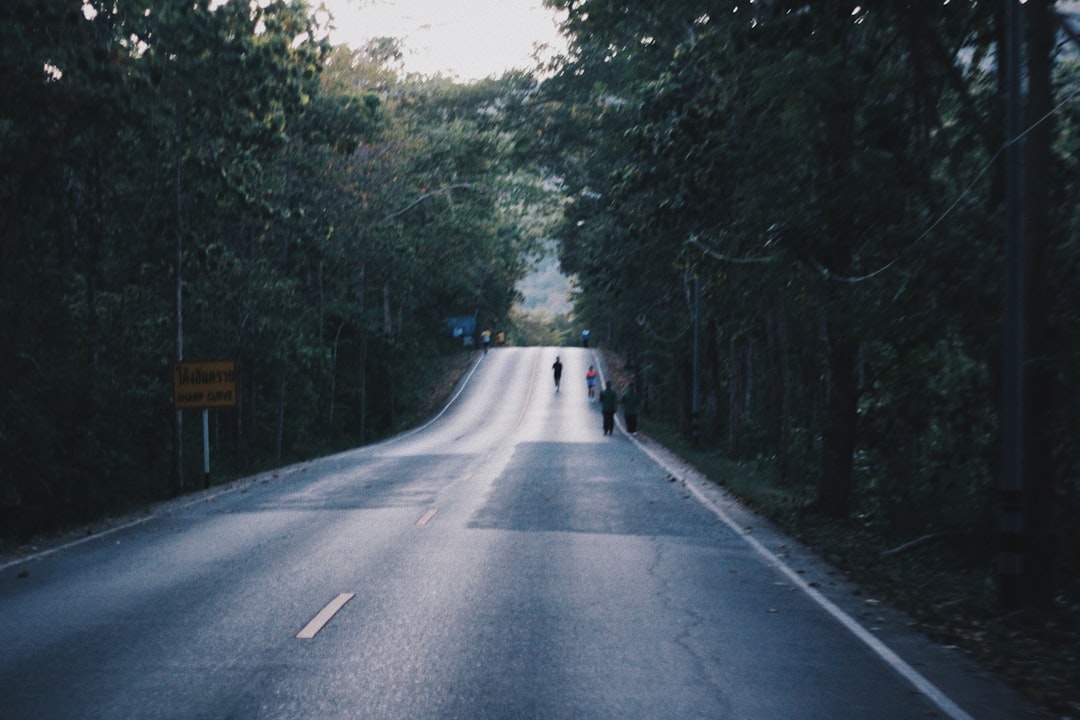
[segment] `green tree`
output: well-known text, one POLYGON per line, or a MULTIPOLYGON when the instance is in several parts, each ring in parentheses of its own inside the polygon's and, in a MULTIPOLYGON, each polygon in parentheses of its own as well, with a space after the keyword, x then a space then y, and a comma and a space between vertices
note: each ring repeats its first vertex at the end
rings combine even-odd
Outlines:
MULTIPOLYGON (((580 309, 613 308, 616 342, 624 347, 665 337, 648 322, 658 299, 671 299, 661 312, 671 325, 665 340, 685 346, 688 273, 700 277, 705 289, 703 377, 714 437, 722 427, 732 453, 769 452, 760 442, 766 437, 781 459, 794 451, 792 437, 819 438, 818 507, 841 516, 851 509, 862 397, 868 378, 890 373, 870 348, 897 346, 890 339, 904 336, 928 347, 969 327, 960 323, 922 322, 963 287, 990 294, 984 270, 994 265, 994 247, 971 245, 969 254, 935 245, 923 231, 948 207, 939 200, 962 189, 949 170, 977 168, 980 155, 964 166, 947 151, 994 137, 984 114, 993 107, 980 98, 981 69, 964 61, 960 49, 983 51, 990 26, 986 8, 936 6, 914 15, 899 4, 857 9, 839 2, 796 7, 772 2, 733 14, 708 3, 589 3, 588 7, 553 2, 568 10, 571 50, 558 75, 539 92, 545 120, 562 111, 550 144, 542 126, 540 144, 555 157, 572 199, 562 231, 564 266, 583 277, 580 309), (955 126, 955 117, 982 119, 965 132, 955 126), (897 315, 899 303, 913 306, 897 315)), ((672 375, 685 377, 688 353, 681 349, 670 360, 672 375)), ((947 345, 968 355, 982 351, 976 340, 947 345)), ((980 232, 988 227, 985 207, 972 206, 980 232)), ((924 411, 929 401, 910 399, 924 411)))

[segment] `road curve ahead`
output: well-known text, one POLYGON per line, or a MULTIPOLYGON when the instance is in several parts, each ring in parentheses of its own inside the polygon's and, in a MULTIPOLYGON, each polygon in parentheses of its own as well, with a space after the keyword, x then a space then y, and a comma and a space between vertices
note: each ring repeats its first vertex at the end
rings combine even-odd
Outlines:
POLYGON ((445 410, 428 425, 387 442, 250 479, 165 506, 138 522, 26 559, 0 564, 0 716, 8 720, 403 718, 441 718, 835 720, 1017 717, 993 683, 924 651, 925 643, 897 632, 898 650, 839 602, 832 606, 778 548, 790 547, 784 539, 748 532, 718 491, 673 478, 661 451, 622 433, 603 436, 599 408, 586 397, 584 376, 594 351, 577 348, 495 348, 482 357, 445 410), (565 366, 561 391, 556 393, 550 368, 558 354, 565 366))

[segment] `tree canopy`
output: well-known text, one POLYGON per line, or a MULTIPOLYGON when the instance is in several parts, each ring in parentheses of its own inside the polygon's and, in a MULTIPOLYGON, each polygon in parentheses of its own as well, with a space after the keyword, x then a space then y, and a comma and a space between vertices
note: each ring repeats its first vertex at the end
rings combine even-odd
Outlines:
MULTIPOLYGON (((928 533, 948 535, 980 558, 992 547, 1001 478, 1002 317, 1004 313, 1005 101, 1003 8, 991 3, 715 2, 696 0, 547 0, 564 13, 569 49, 536 96, 532 149, 563 182, 568 199, 558 235, 563 268, 576 276, 579 323, 598 329, 594 337, 625 355, 655 417, 670 417, 705 446, 771 465, 789 485, 807 485, 809 507, 836 517, 854 518, 898 539, 928 533), (699 331, 698 378, 693 378, 695 324, 699 331)), ((1063 145, 1073 133, 1075 33, 1047 1, 1024 5, 1025 61, 1031 81, 1026 110, 1028 242, 1037 264, 1026 282, 1041 289, 1029 305, 1031 388, 1027 423, 1033 465, 1024 500, 1028 557, 1044 566, 1077 512, 1077 455, 1067 419, 1077 404, 1071 359, 1078 333, 1073 286, 1059 270, 1076 264, 1073 154, 1063 145)), ((1037 604, 1051 598, 1045 566, 1027 569, 1037 604)), ((1076 577, 1078 537, 1056 558, 1062 577, 1076 577)))
MULTIPOLYGON (((212 416, 216 455, 235 473, 370 441, 399 429, 418 405, 449 339, 439 339, 446 317, 468 315, 490 330, 508 328, 519 282, 548 237, 556 238, 562 270, 575 279, 574 321, 623 358, 645 395, 645 414, 736 460, 768 466, 814 510, 897 538, 939 533, 983 561, 996 523, 1001 474, 1006 266, 1006 16, 995 3, 652 0, 545 0, 563 14, 567 51, 537 75, 517 73, 473 84, 401 75, 399 41, 382 37, 364 48, 333 47, 308 4, 276 0, 4 0, 0 16, 0 329, 5 339, 0 390, 0 529, 14 538, 185 489, 198 473, 198 438, 169 403, 170 364, 181 359, 235 359, 240 369, 239 404, 212 416)), ((1024 551, 1047 562, 1030 570, 1033 601, 1053 599, 1051 578, 1080 578, 1077 484, 1080 450, 1071 428, 1078 402, 1077 193, 1076 32, 1049 0, 1024 3, 1026 246, 1030 253, 1024 371, 1030 380, 1026 438, 1032 481, 1014 501, 1026 515, 1024 551)))
POLYGON ((0 373, 11 380, 0 389, 0 526, 10 539, 191 487, 199 474, 201 437, 170 409, 170 364, 177 360, 236 359, 240 371, 238 407, 213 413, 215 453, 222 476, 362 443, 397 431, 423 403, 438 357, 450 348, 439 339, 446 316, 472 315, 493 326, 505 323, 538 236, 515 221, 536 198, 534 181, 508 161, 505 109, 523 89, 521 76, 464 87, 439 78, 402 78, 396 65, 396 41, 385 37, 360 50, 330 46, 314 12, 303 2, 228 0, 12 0, 0 6, 0 72, 5 90, 0 99, 0 325, 5 341, 0 373))

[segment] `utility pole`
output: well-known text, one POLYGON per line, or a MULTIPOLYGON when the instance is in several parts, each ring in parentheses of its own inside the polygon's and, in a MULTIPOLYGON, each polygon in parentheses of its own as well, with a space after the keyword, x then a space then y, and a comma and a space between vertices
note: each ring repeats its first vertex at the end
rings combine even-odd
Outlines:
POLYGON ((999 568, 1000 601, 1005 609, 1045 610, 1054 604, 1054 469, 1045 423, 1052 403, 1054 376, 1044 368, 1050 351, 1047 330, 1047 253, 1050 242, 1050 189, 1048 181, 1053 133, 1052 59, 1059 29, 1074 37, 1075 33, 1053 11, 1054 0, 1008 0, 1006 4, 1006 212, 1005 319, 1003 330, 1002 478, 1001 483, 999 568))
POLYGON ((1003 330, 1003 373, 1004 377, 1002 426, 1003 456, 1000 497, 998 574, 1001 605, 1007 609, 1018 609, 1024 603, 1024 494, 1026 459, 1026 378, 1027 344, 1026 307, 1027 257, 1024 233, 1024 183, 1022 63, 1024 29, 1020 0, 1006 0, 1006 31, 1005 59, 1006 65, 1006 200, 1005 223, 1006 228, 1004 325, 1003 330))
MULTIPOLYGON (((184 358, 183 305, 183 257, 184 253, 183 240, 183 159, 178 151, 175 173, 176 213, 175 241, 176 255, 174 295, 175 355, 176 362, 182 362, 184 358)), ((183 490, 183 411, 176 408, 174 418, 173 451, 171 489, 173 495, 179 495, 183 490)), ((180 134, 177 130, 176 135, 177 147, 180 143, 180 134)))

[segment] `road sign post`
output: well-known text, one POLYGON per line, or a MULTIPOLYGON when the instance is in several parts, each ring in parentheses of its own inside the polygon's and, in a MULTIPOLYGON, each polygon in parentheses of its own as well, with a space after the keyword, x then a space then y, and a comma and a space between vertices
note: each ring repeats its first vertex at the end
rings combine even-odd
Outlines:
POLYGON ((211 407, 236 407, 237 400, 236 364, 234 360, 191 362, 173 362, 173 404, 177 410, 190 409, 201 409, 203 422, 204 477, 204 486, 209 488, 210 476, 209 427, 208 412, 211 407))

